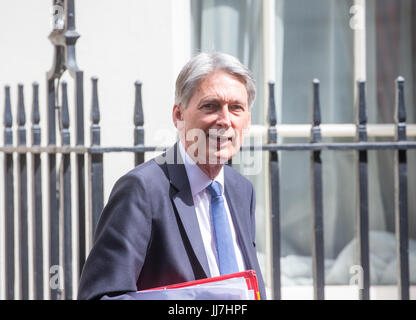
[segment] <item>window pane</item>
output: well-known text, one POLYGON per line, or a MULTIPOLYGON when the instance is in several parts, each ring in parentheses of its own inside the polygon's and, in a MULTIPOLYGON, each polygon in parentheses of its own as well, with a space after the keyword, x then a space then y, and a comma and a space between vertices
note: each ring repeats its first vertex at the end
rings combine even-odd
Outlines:
MULTIPOLYGON (((282 74, 276 74, 276 78, 281 80, 282 91, 281 96, 280 111, 282 123, 311 123, 312 81, 316 77, 320 82, 321 123, 354 123, 353 111, 354 99, 354 46, 353 31, 350 26, 350 16, 349 11, 354 1, 309 0, 277 0, 276 17, 283 29, 283 37, 276 33, 280 37, 276 44, 277 50, 282 50, 282 65, 277 67, 277 72, 282 69, 282 74)), ((312 221, 310 171, 310 152, 281 152, 281 195, 282 257, 283 284, 312 284, 312 266, 311 257, 312 221), (289 268, 293 263, 297 264, 296 268, 289 268)), ((354 210, 355 206, 354 177, 354 154, 350 152, 322 152, 324 205, 324 225, 325 257, 329 268, 338 254, 354 236, 354 210)), ((293 142, 293 139, 282 139, 282 142, 293 142)))

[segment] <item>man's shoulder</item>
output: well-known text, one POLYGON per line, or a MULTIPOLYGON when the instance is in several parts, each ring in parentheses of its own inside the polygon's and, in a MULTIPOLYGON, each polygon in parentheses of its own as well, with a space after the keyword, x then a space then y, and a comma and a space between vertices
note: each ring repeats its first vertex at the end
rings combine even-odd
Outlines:
POLYGON ((253 186, 250 180, 235 169, 228 165, 224 165, 224 176, 227 184, 231 184, 232 185, 239 188, 244 188, 253 189, 253 186))
POLYGON ((153 158, 137 166, 129 171, 124 175, 125 177, 140 178, 146 181, 147 180, 154 182, 164 180, 168 180, 167 173, 163 165, 158 164, 153 158))

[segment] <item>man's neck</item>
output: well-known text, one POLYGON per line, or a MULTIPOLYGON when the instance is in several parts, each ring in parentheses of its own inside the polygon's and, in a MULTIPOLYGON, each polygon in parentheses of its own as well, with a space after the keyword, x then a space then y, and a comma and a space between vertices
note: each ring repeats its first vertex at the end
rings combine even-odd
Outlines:
POLYGON ((194 163, 211 179, 214 180, 218 175, 223 167, 223 163, 214 164, 210 164, 208 160, 207 162, 209 163, 202 164, 196 159, 190 155, 186 149, 184 144, 180 141, 181 146, 183 151, 185 152, 187 157, 191 158, 194 163))
POLYGON ((223 166, 223 164, 201 164, 197 163, 198 167, 211 179, 213 180, 217 177, 221 170, 223 166))

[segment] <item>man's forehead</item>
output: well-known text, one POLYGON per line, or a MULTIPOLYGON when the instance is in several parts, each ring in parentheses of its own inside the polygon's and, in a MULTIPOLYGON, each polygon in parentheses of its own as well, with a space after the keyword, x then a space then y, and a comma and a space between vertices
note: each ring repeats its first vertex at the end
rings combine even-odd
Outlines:
POLYGON ((216 95, 209 95, 207 96, 201 97, 199 101, 199 104, 208 103, 220 103, 225 102, 235 104, 245 104, 248 102, 246 101, 245 101, 243 97, 224 97, 216 95))
POLYGON ((243 83, 241 87, 226 84, 222 85, 205 85, 201 83, 195 93, 197 92, 198 100, 221 100, 231 102, 238 102, 242 103, 244 101, 248 99, 248 95, 247 90, 243 83))

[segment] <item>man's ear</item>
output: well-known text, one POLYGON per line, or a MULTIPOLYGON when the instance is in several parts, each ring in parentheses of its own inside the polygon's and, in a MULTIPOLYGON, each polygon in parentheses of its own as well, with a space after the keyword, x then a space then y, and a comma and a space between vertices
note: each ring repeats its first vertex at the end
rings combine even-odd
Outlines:
POLYGON ((174 124, 177 129, 180 129, 181 125, 180 122, 184 121, 183 120, 183 111, 180 105, 179 104, 175 104, 173 107, 172 113, 172 117, 173 121, 174 124))

